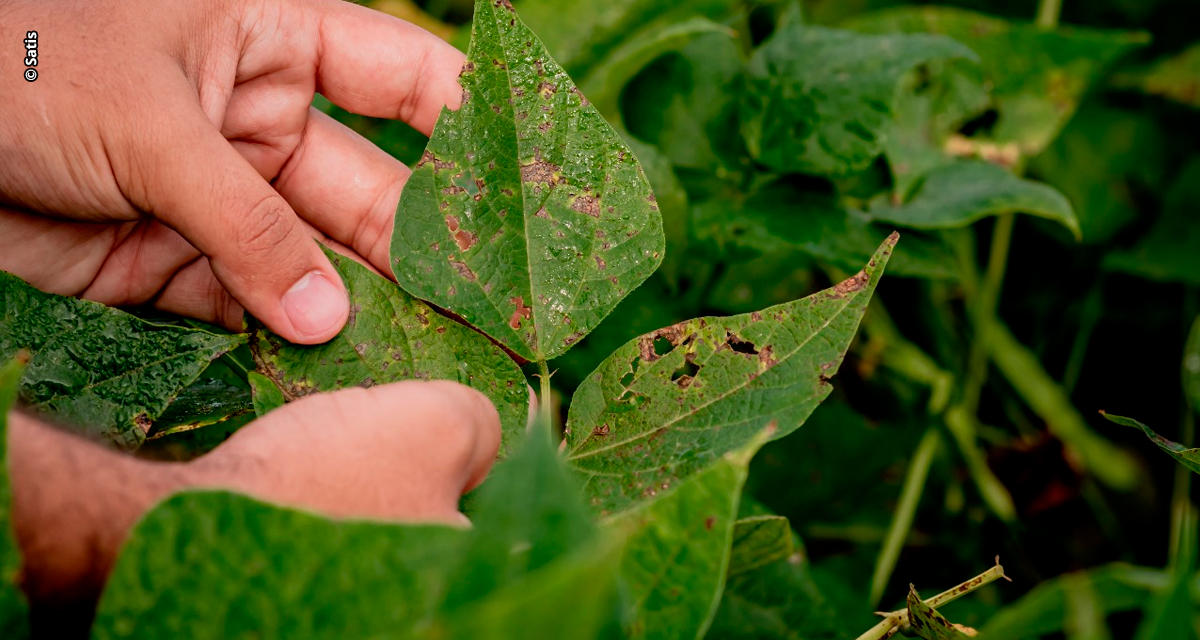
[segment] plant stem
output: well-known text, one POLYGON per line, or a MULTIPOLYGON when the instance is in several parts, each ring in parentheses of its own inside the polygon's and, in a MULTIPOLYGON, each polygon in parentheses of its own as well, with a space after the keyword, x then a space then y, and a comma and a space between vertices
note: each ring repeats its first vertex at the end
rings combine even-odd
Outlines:
POLYGON ((544 360, 539 360, 538 363, 540 384, 539 405, 539 421, 545 424, 548 432, 552 434, 558 433, 553 419, 551 382, 550 381, 551 376, 548 369, 548 363, 544 360))
POLYGON ((975 333, 970 350, 962 403, 968 415, 975 416, 983 386, 986 381, 988 365, 987 341, 988 327, 994 322, 1004 278, 1016 214, 1008 213, 998 217, 993 232, 988 264, 982 283, 975 289, 976 295, 970 307, 975 333))
MULTIPOLYGON (((997 558, 997 564, 982 574, 955 587, 923 601, 926 605, 936 609, 1001 578, 1006 578, 1004 571, 997 558)), ((908 623, 908 611, 906 609, 888 613, 882 621, 860 636, 855 640, 882 640, 890 637, 896 633, 895 629, 902 627, 908 623)))
POLYGON ((890 579, 898 558, 911 529, 934 457, 942 441, 941 435, 936 427, 929 427, 915 450, 907 471, 899 502, 897 506, 876 563, 870 590, 870 607, 877 606, 890 579))
POLYGON ((1036 22, 1037 26, 1047 29, 1054 29, 1058 24, 1061 11, 1062 0, 1039 0, 1036 22))

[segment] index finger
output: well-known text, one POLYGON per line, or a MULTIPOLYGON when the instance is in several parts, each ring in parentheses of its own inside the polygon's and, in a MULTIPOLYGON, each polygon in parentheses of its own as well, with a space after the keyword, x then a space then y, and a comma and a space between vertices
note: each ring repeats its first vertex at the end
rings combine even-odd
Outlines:
POLYGON ((440 38, 417 26, 381 12, 340 0, 309 0, 317 15, 317 91, 346 110, 365 116, 403 120, 426 135, 430 135, 443 105, 456 109, 461 101, 462 89, 457 80, 466 56, 440 38))

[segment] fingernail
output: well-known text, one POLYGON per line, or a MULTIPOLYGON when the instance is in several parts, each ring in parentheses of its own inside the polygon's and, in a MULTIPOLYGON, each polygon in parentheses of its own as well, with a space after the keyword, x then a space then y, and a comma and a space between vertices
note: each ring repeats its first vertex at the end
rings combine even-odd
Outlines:
POLYGON ((344 292, 319 271, 314 271, 307 274, 288 290, 282 299, 283 308, 293 326, 300 335, 305 337, 323 335, 342 323, 348 315, 348 300, 344 292))

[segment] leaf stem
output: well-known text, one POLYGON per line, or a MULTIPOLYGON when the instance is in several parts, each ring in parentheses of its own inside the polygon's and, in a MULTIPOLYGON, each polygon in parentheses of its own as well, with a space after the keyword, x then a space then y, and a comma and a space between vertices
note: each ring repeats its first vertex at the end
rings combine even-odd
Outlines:
POLYGON ((936 453, 942 442, 941 434, 936 427, 929 427, 914 452, 907 471, 899 501, 894 513, 875 567, 870 590, 870 607, 877 606, 890 579, 900 552, 908 536, 936 453))
POLYGON ((975 287, 976 296, 971 305, 971 311, 975 334, 970 350, 962 404, 968 415, 974 416, 978 408, 978 403, 987 375, 988 363, 987 336, 990 325, 994 322, 1005 274, 1015 219, 1015 214, 1007 213, 998 217, 993 232, 987 269, 979 286, 975 287))
POLYGON ((551 375, 548 368, 548 363, 544 360, 539 360, 537 363, 539 371, 538 376, 540 381, 539 408, 539 421, 545 424, 548 432, 552 434, 557 434, 558 432, 554 423, 552 406, 551 375))
POLYGON ((1052 29, 1058 26, 1062 4, 1062 0, 1039 0, 1036 22, 1037 26, 1046 29, 1052 29))
MULTIPOLYGON (((997 564, 985 572, 970 580, 928 599, 922 600, 925 604, 934 609, 941 607, 1001 578, 1007 579, 997 556, 997 564)), ((904 609, 886 614, 883 620, 866 632, 859 636, 856 640, 881 640, 889 638, 908 623, 908 610, 904 609)))

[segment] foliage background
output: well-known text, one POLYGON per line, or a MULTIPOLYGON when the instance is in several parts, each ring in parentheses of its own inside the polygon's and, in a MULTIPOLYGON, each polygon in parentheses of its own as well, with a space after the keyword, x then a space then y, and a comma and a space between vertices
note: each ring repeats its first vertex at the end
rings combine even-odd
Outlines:
MULTIPOLYGON (((764 447, 751 463, 740 510, 739 532, 723 597, 708 638, 853 638, 874 623, 873 611, 902 609, 911 582, 926 596, 982 572, 999 554, 1013 583, 992 584, 941 610, 953 621, 980 628, 987 638, 1194 638, 1199 627, 1196 517, 1189 474, 1134 429, 1103 420, 1098 411, 1134 416, 1164 436, 1191 446, 1200 387, 1200 222, 1200 46, 1187 0, 1012 1, 968 0, 927 7, 887 0, 513 0, 521 16, 634 150, 657 194, 668 244, 664 266, 572 350, 551 363, 559 426, 572 393, 603 359, 635 337, 689 318, 745 313, 801 298, 845 279, 895 227, 903 236, 828 398, 797 432, 764 447), (780 561, 779 541, 791 535, 795 551, 780 561), (764 548, 753 548, 752 523, 762 526, 764 548)), ((451 585, 437 615, 452 633, 519 629, 520 616, 482 607, 465 614, 454 608, 488 591, 488 564, 531 531, 546 537, 546 556, 508 574, 512 580, 561 554, 558 578, 598 576, 595 593, 530 592, 514 581, 490 602, 570 618, 554 599, 573 595, 597 630, 610 618, 613 546, 575 547, 594 528, 565 485, 538 475, 563 473, 551 449, 531 447, 526 471, 510 463, 481 503, 476 534, 337 525, 220 495, 181 496, 143 523, 130 563, 96 629, 101 636, 152 632, 157 607, 186 581, 222 578, 166 562, 160 574, 135 569, 180 528, 172 513, 232 521, 175 543, 221 545, 224 535, 253 535, 259 526, 297 553, 372 565, 368 542, 399 553, 379 586, 391 590, 424 545, 469 550, 456 572, 416 576, 451 585), (290 535, 296 527, 322 530, 345 546, 290 535)), ((111 436, 134 437, 142 455, 171 459, 193 458, 284 399, 287 383, 258 375, 245 338, 210 334, 190 322, 152 317, 156 339, 200 340, 169 390, 149 404, 121 398, 122 420, 111 436)), ((365 4, 420 24, 465 50, 471 0, 373 0, 365 4)), ((347 114, 318 96, 315 103, 412 166, 427 140, 405 125, 347 114)), ((404 315, 429 311, 382 281, 342 274, 404 315)), ((494 393, 523 398, 519 372, 502 356, 503 379, 488 380, 494 393)), ((759 440, 716 469, 734 478, 711 486, 736 487, 759 440)), ((147 323, 82 302, 73 313, 144 329, 147 323)), ((458 363, 451 357, 426 364, 436 377, 453 376, 458 363)), ((490 349, 481 337, 436 316, 437 325, 490 349)), ((418 582, 404 587, 425 598, 439 590, 418 582)), ((273 357, 310 358, 274 343, 273 357)), ((277 607, 269 588, 247 591, 277 607)), ((388 621, 365 614, 363 632, 388 621)), ((46 375, 36 359, 24 380, 46 375)), ((704 577, 719 593, 720 571, 704 577)), ((229 547, 254 554, 255 541, 229 547)))
MULTIPOLYGON (((813 575, 849 630, 871 625, 870 611, 902 607, 906 584, 949 586, 979 571, 998 553, 1014 583, 993 586, 949 609, 953 621, 981 626, 1017 601, 1025 626, 993 627, 995 637, 1032 637, 1045 633, 1073 638, 1150 637, 1141 609, 1147 598, 1123 596, 1122 579, 1109 580, 1112 562, 1159 569, 1186 552, 1172 546, 1172 523, 1180 518, 1188 492, 1173 466, 1137 432, 1105 422, 1097 411, 1136 416, 1169 438, 1188 442, 1194 414, 1180 381, 1185 342, 1200 305, 1200 224, 1193 213, 1200 204, 1200 67, 1182 65, 1172 73, 1153 64, 1179 55, 1196 42, 1195 3, 1184 0, 1064 1, 1060 24, 1149 34, 1148 42, 1127 52, 1086 85, 1076 111, 1043 151, 1021 155, 1014 168, 1061 191, 1072 205, 1083 236, 1078 241, 1060 227, 1033 217, 1017 216, 996 313, 1090 429, 1136 459, 1140 481, 1129 490, 1113 490, 1074 460, 1048 431, 1064 407, 1034 407, 1002 372, 989 368, 972 431, 995 477, 1011 497, 1017 517, 1006 523, 987 507, 957 449, 942 445, 933 457, 911 525, 892 532, 891 545, 904 540, 878 606, 870 606, 871 577, 894 520, 906 473, 926 428, 945 428, 930 406, 930 384, 919 379, 885 326, 871 330, 875 304, 886 308, 897 330, 953 380, 952 398, 960 394, 969 352, 987 339, 971 321, 968 296, 956 278, 886 278, 831 397, 795 435, 765 448, 752 467, 747 494, 789 519, 804 542, 813 575)), ((565 394, 612 349, 642 332, 698 315, 743 312, 806 295, 836 280, 838 261, 799 250, 735 203, 778 172, 752 160, 727 114, 712 106, 744 89, 742 73, 753 51, 796 11, 789 3, 559 2, 516 2, 523 16, 576 78, 589 61, 569 53, 605 22, 617 25, 591 53, 599 58, 640 37, 644 24, 661 31, 700 15, 731 28, 732 37, 710 34, 656 57, 619 88, 619 118, 638 141, 656 146, 683 188, 672 212, 666 204, 668 259, 663 271, 631 296, 601 328, 560 361, 554 383, 565 394)), ((840 177, 787 174, 797 193, 831 193, 860 207, 898 184, 882 157, 864 170, 840 177)), ((414 5, 385 0, 373 4, 403 17, 417 17, 455 43, 466 43, 455 27, 470 18, 470 1, 431 0, 414 5)), ((908 4, 886 0, 807 0, 799 13, 806 24, 838 26, 872 12, 908 4)), ((399 157, 413 159, 424 143, 404 127, 342 116, 399 157)), ((1034 0, 966 0, 943 3, 1026 24, 1038 17, 1034 0)), ((997 114, 984 108, 951 128, 969 138, 987 141, 997 114)), ((803 224, 804 206, 785 198, 768 202, 777 230, 803 224)), ((996 218, 972 224, 974 265, 985 270, 996 218)), ((1022 51, 999 51, 992 63, 1019 71, 1022 51)), ((951 276, 964 268, 952 255, 940 257, 951 276)), ((1157 637, 1183 638, 1196 632, 1175 626, 1157 637)))

